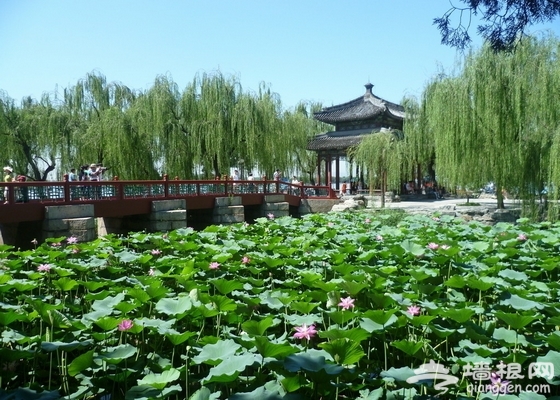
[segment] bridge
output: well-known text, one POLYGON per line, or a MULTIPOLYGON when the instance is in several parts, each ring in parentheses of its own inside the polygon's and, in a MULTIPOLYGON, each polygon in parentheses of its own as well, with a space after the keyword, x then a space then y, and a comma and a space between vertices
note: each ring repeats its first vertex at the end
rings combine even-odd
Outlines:
MULTIPOLYGON (((113 219, 148 215, 154 213, 154 204, 181 204, 185 212, 185 225, 187 212, 195 219, 201 215, 212 215, 220 205, 229 204, 230 208, 241 206, 245 211, 244 220, 266 215, 263 207, 271 201, 281 202, 291 210, 297 210, 304 204, 319 200, 329 200, 336 202, 336 193, 328 186, 298 185, 287 182, 271 180, 188 180, 170 179, 165 175, 162 180, 133 180, 83 181, 54 181, 9 182, 1 185, 8 190, 5 204, 0 203, 0 226, 6 243, 5 236, 22 237, 22 231, 35 231, 42 230, 48 209, 59 209, 58 214, 72 208, 62 206, 79 206, 72 209, 89 209, 87 217, 94 219, 113 219), (247 210, 252 210, 247 219, 247 210)), ((83 216, 70 212, 65 219, 63 213, 59 218, 64 220, 83 216)), ((30 236, 30 232, 24 235, 26 241, 30 236)), ((22 241, 13 239, 10 244, 22 241)), ((213 222, 207 219, 207 225, 213 222)))
POLYGON ((336 193, 328 186, 297 185, 282 181, 208 180, 170 180, 165 175, 163 180, 129 181, 112 180, 108 181, 39 181, 2 183, 8 190, 7 203, 0 205, 0 223, 6 223, 43 220, 46 206, 54 206, 88 204, 94 204, 95 217, 114 217, 150 213, 151 201, 159 200, 185 199, 187 210, 210 209, 214 207, 216 198, 223 197, 238 196, 242 198, 242 205, 254 205, 263 203, 265 195, 282 194, 291 206, 299 206, 302 199, 336 199, 336 193))

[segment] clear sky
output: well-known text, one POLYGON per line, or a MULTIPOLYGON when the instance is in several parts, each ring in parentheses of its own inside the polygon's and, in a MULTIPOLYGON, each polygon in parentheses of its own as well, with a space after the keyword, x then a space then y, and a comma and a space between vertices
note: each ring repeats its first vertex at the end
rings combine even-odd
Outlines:
MULTIPOLYGON (((263 82, 279 95, 285 108, 293 107, 300 101, 314 101, 329 106, 352 100, 365 92, 364 84, 372 82, 375 95, 399 103, 405 95, 419 96, 429 79, 442 69, 451 71, 457 60, 456 50, 440 44, 440 33, 431 22, 449 8, 449 0, 235 0, 23 0, 0 0, 0 89, 18 101, 26 95, 39 99, 44 92, 52 93, 74 85, 88 73, 95 71, 132 89, 147 90, 158 75, 168 75, 183 89, 198 74, 219 72, 239 78, 244 91, 256 91, 263 82)), ((470 35, 476 38, 475 47, 481 43, 473 26, 470 35)), ((543 28, 554 28, 559 35, 559 23, 543 28)))

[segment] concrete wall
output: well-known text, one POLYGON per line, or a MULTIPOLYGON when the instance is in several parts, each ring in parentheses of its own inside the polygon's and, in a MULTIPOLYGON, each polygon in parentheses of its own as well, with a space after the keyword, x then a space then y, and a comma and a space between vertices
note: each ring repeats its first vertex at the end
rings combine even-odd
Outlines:
POLYGON ((101 236, 108 234, 126 234, 130 232, 146 231, 149 232, 164 232, 187 227, 187 216, 186 203, 185 199, 175 199, 173 200, 165 200, 153 201, 150 214, 135 215, 118 218, 98 218, 98 234, 101 236))
POLYGON ((45 216, 42 226, 41 242, 48 238, 63 237, 75 237, 81 242, 85 242, 93 240, 97 237, 96 226, 94 215, 94 206, 91 204, 85 204, 81 205, 45 206, 45 216))

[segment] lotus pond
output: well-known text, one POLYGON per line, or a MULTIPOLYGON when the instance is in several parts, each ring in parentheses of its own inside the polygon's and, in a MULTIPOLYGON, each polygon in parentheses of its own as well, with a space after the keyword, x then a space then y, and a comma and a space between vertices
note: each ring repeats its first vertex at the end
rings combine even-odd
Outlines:
POLYGON ((21 399, 289 399, 388 399, 459 398, 542 399, 557 396, 560 379, 560 225, 519 220, 517 225, 465 223, 448 216, 405 216, 398 223, 388 224, 387 216, 361 213, 327 213, 300 218, 260 218, 253 224, 208 227, 203 231, 183 229, 163 234, 136 233, 126 237, 107 236, 88 243, 77 243, 74 237, 51 239, 26 252, 0 245, 0 398, 21 399))

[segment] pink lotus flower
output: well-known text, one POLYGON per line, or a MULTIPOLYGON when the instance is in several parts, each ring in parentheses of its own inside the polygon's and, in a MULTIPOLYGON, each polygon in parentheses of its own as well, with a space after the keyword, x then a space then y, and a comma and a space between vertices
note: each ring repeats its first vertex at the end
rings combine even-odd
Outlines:
POLYGON ((244 264, 248 264, 250 262, 250 258, 246 256, 245 255, 242 259, 242 263, 244 264))
POLYGON ((439 246, 437 243, 432 242, 427 245, 427 246, 429 249, 436 250, 440 247, 439 246))
POLYGON ((80 251, 81 250, 77 248, 73 248, 72 251, 73 254, 78 254, 80 251))
POLYGON ((407 308, 407 313, 411 315, 411 316, 415 316, 420 315, 421 310, 420 307, 419 307, 415 305, 412 305, 407 308))
POLYGON ((267 216, 270 220, 274 219, 275 217, 273 213, 268 213, 267 216))
POLYGON ((50 264, 41 264, 37 267, 37 271, 40 272, 49 272, 51 269, 52 268, 50 264))
POLYGON ((66 240, 68 244, 75 244, 79 241, 78 240, 76 237, 72 236, 70 238, 69 236, 66 240))
POLYGON ((152 251, 151 249, 151 254, 154 255, 160 255, 162 253, 161 250, 157 249, 153 249, 152 251))
POLYGON ((370 218, 366 218, 365 221, 365 223, 370 223, 371 221, 371 219, 370 218))
POLYGON ((118 330, 121 331, 126 331, 130 330, 133 326, 134 325, 132 321, 128 319, 124 319, 118 326, 118 330))
POLYGON ((350 297, 345 297, 347 298, 341 298, 340 303, 338 303, 338 306, 342 307, 343 310, 347 310, 354 307, 354 302, 355 300, 350 297))
POLYGON ((440 218, 438 217, 433 217, 432 220, 438 222, 440 221, 440 218))
POLYGON ((33 238, 35 239, 31 240, 31 242, 35 247, 38 243, 37 239, 33 238))
POLYGON ((61 243, 59 242, 55 243, 51 243, 51 246, 54 247, 60 247, 61 245, 61 243))
POLYGON ((305 339, 309 340, 317 334, 317 330, 315 329, 315 325, 312 325, 308 326, 305 324, 301 325, 303 326, 295 327, 296 333, 294 333, 293 337, 297 339, 305 339))
POLYGON ((379 235, 376 235, 376 240, 378 241, 382 241, 384 240, 383 236, 379 235))
POLYGON ((209 269, 214 270, 215 270, 219 269, 220 265, 218 262, 212 262, 211 264, 210 262, 209 269))
POLYGON ((527 235, 526 235, 522 233, 518 235, 517 240, 520 241, 526 241, 528 239, 527 235))
POLYGON ((490 378, 492 386, 491 387, 491 392, 494 394, 507 394, 508 392, 509 386, 511 382, 507 380, 502 380, 502 379, 499 375, 494 372, 492 372, 490 378))

